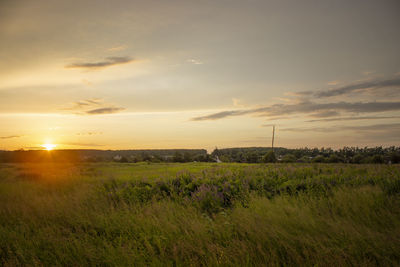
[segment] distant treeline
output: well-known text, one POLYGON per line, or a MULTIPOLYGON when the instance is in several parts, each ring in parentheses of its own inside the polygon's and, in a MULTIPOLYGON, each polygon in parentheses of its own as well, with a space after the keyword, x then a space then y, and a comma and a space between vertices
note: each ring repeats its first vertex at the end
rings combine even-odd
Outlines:
POLYGON ((323 163, 353 163, 357 164, 366 163, 400 163, 400 147, 396 147, 392 146, 387 148, 379 147, 370 148, 346 147, 336 150, 329 148, 305 148, 291 149, 278 147, 272 152, 271 148, 260 147, 238 148, 216 149, 211 153, 211 157, 215 159, 218 155, 218 159, 224 162, 239 162, 248 163, 271 162, 283 162, 288 163, 301 162, 306 163, 310 162, 323 163))
POLYGON ((112 161, 121 162, 141 162, 145 161, 154 162, 180 162, 203 161, 211 161, 210 156, 205 149, 167 149, 165 150, 54 150, 50 151, 44 150, 27 150, 5 151, 0 151, 0 162, 4 163, 21 162, 108 162, 112 161))
POLYGON ((356 164, 367 163, 383 164, 400 163, 400 147, 393 147, 378 147, 370 148, 346 147, 336 150, 329 148, 305 148, 291 149, 278 147, 273 149, 266 147, 256 147, 216 149, 209 155, 205 149, 178 149, 156 150, 55 150, 51 151, 35 150, 0 151, 0 163, 27 162, 111 162, 111 161, 124 163, 147 162, 221 162, 256 163, 282 162, 287 163, 303 162, 304 163, 352 163, 356 164))

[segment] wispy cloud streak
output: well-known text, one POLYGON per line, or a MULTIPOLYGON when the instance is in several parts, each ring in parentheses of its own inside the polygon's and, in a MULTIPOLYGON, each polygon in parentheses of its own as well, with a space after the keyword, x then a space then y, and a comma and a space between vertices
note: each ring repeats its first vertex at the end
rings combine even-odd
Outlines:
POLYGON ((360 90, 366 90, 372 88, 378 89, 390 87, 400 87, 400 78, 397 78, 393 79, 369 81, 362 82, 349 85, 328 90, 316 92, 313 96, 320 98, 336 96, 352 93, 352 92, 360 90))
POLYGON ((91 62, 75 63, 65 66, 65 68, 75 68, 90 69, 103 68, 132 62, 134 60, 130 57, 123 56, 125 57, 108 57, 103 61, 95 62, 91 62))
POLYGON ((12 135, 10 136, 1 136, 0 139, 6 139, 19 138, 23 136, 18 135, 12 135))
POLYGON ((375 132, 382 132, 399 133, 400 131, 400 123, 393 123, 391 124, 376 124, 372 125, 352 126, 343 126, 321 127, 313 127, 301 128, 303 127, 283 128, 279 130, 281 131, 294 132, 334 132, 346 130, 355 131, 362 132, 360 131, 375 132))
POLYGON ((346 117, 328 118, 322 119, 308 120, 305 122, 324 122, 341 121, 351 121, 356 120, 354 121, 361 120, 374 120, 393 119, 400 119, 400 116, 366 116, 362 117, 346 117))
POLYGON ((85 111, 85 114, 92 115, 107 114, 111 114, 119 112, 123 110, 124 110, 124 108, 116 107, 104 107, 106 108, 101 108, 85 111))
POLYGON ((99 98, 94 98, 90 99, 80 100, 73 103, 71 107, 64 108, 64 110, 68 110, 78 115, 97 115, 112 114, 117 113, 125 109, 126 108, 116 106, 112 104, 104 102, 104 100, 99 98))
POLYGON ((265 107, 245 110, 236 110, 224 111, 204 116, 192 118, 193 121, 216 120, 229 117, 245 115, 249 114, 254 115, 269 117, 296 114, 300 113, 312 115, 315 117, 327 117, 327 115, 335 116, 338 115, 338 111, 354 113, 368 113, 388 111, 400 111, 400 102, 348 102, 318 103, 307 101, 303 101, 295 104, 276 104, 265 107), (329 114, 326 112, 332 112, 329 114))

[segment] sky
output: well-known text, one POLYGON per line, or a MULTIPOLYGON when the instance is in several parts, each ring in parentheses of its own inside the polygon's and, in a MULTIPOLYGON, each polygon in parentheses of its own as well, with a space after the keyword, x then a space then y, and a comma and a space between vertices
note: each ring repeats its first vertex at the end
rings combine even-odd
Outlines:
POLYGON ((149 0, 145 1, 127 0, 71 0, 67 1, 47 0, 0 0, 0 150, 41 149, 44 144, 54 144, 59 149, 140 149, 163 148, 199 148, 265 146, 271 146, 272 125, 276 125, 275 146, 294 148, 301 147, 385 146, 400 145, 400 2, 396 0, 313 1, 259 0, 149 0))

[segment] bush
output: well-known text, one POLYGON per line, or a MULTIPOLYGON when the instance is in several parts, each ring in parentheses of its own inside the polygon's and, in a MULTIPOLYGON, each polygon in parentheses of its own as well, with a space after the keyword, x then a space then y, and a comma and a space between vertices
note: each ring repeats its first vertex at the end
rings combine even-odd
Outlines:
POLYGON ((310 162, 310 158, 306 156, 304 156, 300 158, 296 161, 298 162, 303 163, 309 163, 310 162))
POLYGON ((394 152, 392 152, 389 156, 389 161, 390 159, 391 163, 395 164, 396 163, 400 163, 400 153, 394 152))
POLYGON ((196 205, 198 205, 202 211, 210 213, 214 213, 218 212, 223 208, 224 200, 222 192, 219 192, 217 186, 213 185, 202 184, 198 189, 192 196, 195 201, 196 205))
POLYGON ((360 154, 356 154, 352 159, 352 163, 360 164, 361 163, 364 161, 364 157, 360 154))
POLYGON ((313 163, 321 163, 325 162, 325 157, 321 155, 319 155, 314 158, 312 160, 313 163))
POLYGON ((287 163, 291 163, 296 162, 297 159, 296 158, 293 154, 287 154, 282 157, 282 162, 287 163))
POLYGON ((263 158, 262 161, 265 163, 273 163, 277 161, 275 154, 273 151, 269 151, 263 158))
POLYGON ((384 160, 382 156, 380 155, 373 155, 375 156, 371 156, 364 159, 363 162, 364 163, 380 164, 384 163, 384 160))
POLYGON ((336 163, 343 162, 343 159, 339 158, 337 155, 333 154, 327 159, 328 164, 329 163, 336 163))
POLYGON ((394 179, 392 180, 385 180, 382 187, 385 193, 386 193, 389 195, 399 195, 400 193, 400 179, 394 179))

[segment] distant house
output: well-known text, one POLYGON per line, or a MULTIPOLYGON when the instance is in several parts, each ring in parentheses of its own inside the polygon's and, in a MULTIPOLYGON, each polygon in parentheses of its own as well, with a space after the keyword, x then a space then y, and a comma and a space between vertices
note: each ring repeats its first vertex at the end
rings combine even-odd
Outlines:
POLYGON ((162 157, 164 158, 163 159, 167 161, 171 161, 173 159, 173 155, 166 155, 162 157))
POLYGON ((112 158, 116 161, 120 161, 122 158, 122 156, 121 155, 117 155, 112 158))

